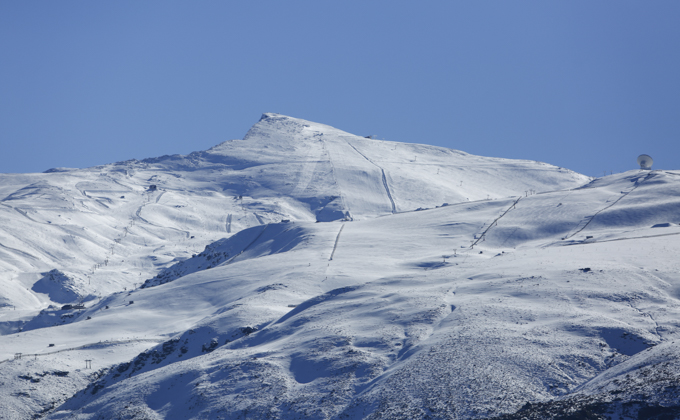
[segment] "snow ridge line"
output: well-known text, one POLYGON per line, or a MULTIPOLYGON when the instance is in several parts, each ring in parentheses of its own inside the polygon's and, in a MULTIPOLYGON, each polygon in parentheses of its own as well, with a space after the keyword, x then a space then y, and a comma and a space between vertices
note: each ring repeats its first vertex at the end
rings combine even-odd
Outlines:
MULTIPOLYGON (((610 208, 616 204, 622 199, 639 187, 640 185, 648 179, 654 175, 651 171, 643 180, 635 183, 634 186, 624 193, 616 200, 609 205, 601 209, 594 214, 588 218, 585 218, 587 221, 579 230, 577 225, 577 230, 573 233, 562 238, 563 240, 568 239, 574 236, 584 230, 594 219, 597 215, 606 210, 610 208)), ((579 225, 584 221, 582 220, 579 225)))
POLYGON ((480 236, 470 247, 470 249, 474 249, 473 248, 478 242, 482 240, 487 233, 493 226, 497 224, 497 221, 507 214, 511 209, 515 208, 516 204, 520 201, 522 197, 521 196, 515 200, 513 204, 507 208, 504 212, 493 221, 490 224, 487 228, 480 236))
POLYGON ((329 261, 332 261, 335 252, 339 241, 340 235, 342 231, 344 228, 345 224, 343 223, 336 237, 333 249, 329 258, 329 261))
POLYGON ((343 140, 345 140, 349 146, 353 148, 356 152, 366 159, 369 162, 381 170, 382 174, 382 180, 387 196, 391 203, 392 211, 391 211, 394 215, 396 212, 396 206, 392 196, 387 182, 386 175, 384 169, 366 156, 362 153, 345 138, 343 136, 343 140))
POLYGON ((236 255, 230 259, 224 264, 227 265, 231 263, 239 256, 249 249, 263 234, 269 225, 270 224, 266 224, 260 233, 255 237, 253 241, 252 241, 242 250, 236 255))

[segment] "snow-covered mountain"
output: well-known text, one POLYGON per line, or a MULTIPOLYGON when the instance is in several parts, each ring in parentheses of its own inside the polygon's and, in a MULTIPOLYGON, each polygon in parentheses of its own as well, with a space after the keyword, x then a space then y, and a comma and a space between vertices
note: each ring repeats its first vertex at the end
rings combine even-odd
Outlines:
POLYGON ((107 419, 266 418, 562 418, 567 415, 631 418, 679 413, 680 367, 675 339, 680 338, 680 262, 677 257, 680 229, 680 171, 631 171, 593 180, 568 170, 537 162, 481 157, 437 147, 361 138, 321 124, 267 113, 242 140, 229 141, 203 152, 120 163, 85 169, 55 169, 42 174, 0 175, 0 306, 0 396, 1 418, 107 419))
POLYGON ((247 228, 287 220, 304 222, 364 219, 439 205, 522 194, 529 190, 542 191, 575 187, 586 181, 583 175, 541 163, 479 157, 452 150, 428 146, 372 140, 354 136, 328 126, 274 114, 265 114, 242 140, 227 141, 207 151, 135 161, 128 161, 80 170, 53 169, 41 174, 0 174, 0 268, 2 287, 0 306, 36 311, 48 303, 69 304, 74 298, 89 299, 137 286, 168 266, 201 252, 208 244, 247 228), (56 282, 46 274, 57 268, 63 281, 56 282))

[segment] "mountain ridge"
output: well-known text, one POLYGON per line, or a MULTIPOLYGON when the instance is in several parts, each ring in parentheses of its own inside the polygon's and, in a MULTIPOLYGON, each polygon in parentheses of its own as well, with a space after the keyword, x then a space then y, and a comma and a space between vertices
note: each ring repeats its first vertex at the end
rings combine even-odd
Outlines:
POLYGON ((2 308, 0 351, 1 404, 11 418, 274 418, 436 418, 469 419, 556 418, 585 414, 600 418, 648 418, 677 411, 678 363, 680 264, 674 256, 680 243, 680 181, 677 171, 630 171, 594 180, 548 164, 468 155, 463 152, 362 138, 322 124, 266 113, 242 140, 226 141, 206 151, 51 174, 47 185, 38 175, 15 177, 15 187, 0 187, 5 197, 23 190, 1 206, 0 242, 3 246, 3 285, 34 285, 50 262, 92 296, 83 309, 62 309, 40 294, 27 291, 11 294, 7 304, 27 301, 19 311, 2 308))

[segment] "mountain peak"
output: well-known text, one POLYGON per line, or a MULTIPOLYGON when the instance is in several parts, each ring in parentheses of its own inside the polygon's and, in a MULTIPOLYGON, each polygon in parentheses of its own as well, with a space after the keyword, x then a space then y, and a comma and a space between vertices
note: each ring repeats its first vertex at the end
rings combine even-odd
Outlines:
MULTIPOLYGON (((266 119, 280 116, 284 116, 285 117, 284 115, 276 113, 263 113, 259 121, 265 120, 266 119)), ((288 118, 290 118, 289 116, 288 118)))
POLYGON ((70 171, 0 176, 0 278, 0 335, 13 335, 0 341, 0 406, 14 418, 231 418, 425 418, 554 418, 607 409, 609 413, 643 409, 658 414, 678 405, 680 353, 672 343, 680 337, 678 294, 680 276, 675 252, 680 244, 680 178, 672 171, 632 171, 595 180, 546 163, 476 156, 441 147, 367 139, 322 124, 266 112, 242 140, 228 141, 205 151, 70 171))

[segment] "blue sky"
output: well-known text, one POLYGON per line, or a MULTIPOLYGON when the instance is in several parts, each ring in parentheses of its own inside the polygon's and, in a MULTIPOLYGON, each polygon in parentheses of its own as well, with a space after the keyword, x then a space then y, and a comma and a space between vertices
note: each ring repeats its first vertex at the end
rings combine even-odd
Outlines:
POLYGON ((360 135, 374 134, 381 139, 439 145, 481 155, 544 161, 593 176, 636 168, 635 159, 641 152, 654 156, 655 168, 680 170, 680 1, 354 1, 330 2, 308 1, 108 1, 1 1, 0 7, 0 172, 40 172, 53 167, 86 167, 128 159, 204 150, 225 140, 241 138, 263 112, 276 112, 327 124, 360 135))

